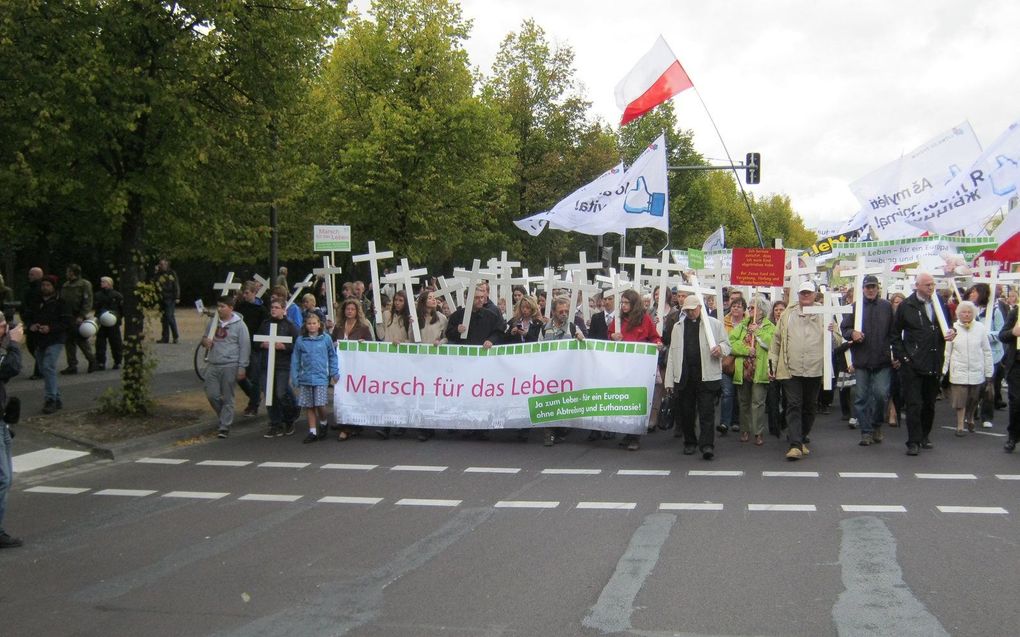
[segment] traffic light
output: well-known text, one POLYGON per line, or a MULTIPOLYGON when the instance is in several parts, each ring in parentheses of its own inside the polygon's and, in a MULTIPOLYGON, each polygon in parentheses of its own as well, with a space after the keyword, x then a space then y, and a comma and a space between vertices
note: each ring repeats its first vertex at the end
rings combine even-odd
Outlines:
POLYGON ((745 179, 746 184, 751 185, 760 183, 760 153, 754 152, 746 153, 746 159, 745 164, 746 168, 745 179))

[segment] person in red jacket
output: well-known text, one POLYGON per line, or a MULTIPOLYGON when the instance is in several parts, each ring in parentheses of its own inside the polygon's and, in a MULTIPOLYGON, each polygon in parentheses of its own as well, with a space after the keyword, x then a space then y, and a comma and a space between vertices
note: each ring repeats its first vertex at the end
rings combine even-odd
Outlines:
MULTIPOLYGON (((609 324, 608 331, 610 340, 618 341, 652 343, 662 347, 662 340, 650 316, 646 311, 640 295, 635 290, 626 290, 621 296, 618 316, 609 324)), ((619 444, 626 446, 628 450, 634 451, 639 448, 640 436, 635 434, 627 434, 619 444)))

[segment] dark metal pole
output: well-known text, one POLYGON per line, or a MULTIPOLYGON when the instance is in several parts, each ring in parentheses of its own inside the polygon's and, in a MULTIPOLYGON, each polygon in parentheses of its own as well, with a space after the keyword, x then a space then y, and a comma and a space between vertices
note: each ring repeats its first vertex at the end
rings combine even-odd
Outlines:
MULTIPOLYGON (((279 225, 278 212, 275 197, 275 192, 271 192, 270 217, 271 236, 270 241, 270 255, 269 264, 270 270, 268 278, 271 285, 278 273, 279 263, 278 245, 279 239, 279 225)), ((270 124, 271 132, 271 146, 274 158, 277 152, 279 140, 275 122, 270 124)))

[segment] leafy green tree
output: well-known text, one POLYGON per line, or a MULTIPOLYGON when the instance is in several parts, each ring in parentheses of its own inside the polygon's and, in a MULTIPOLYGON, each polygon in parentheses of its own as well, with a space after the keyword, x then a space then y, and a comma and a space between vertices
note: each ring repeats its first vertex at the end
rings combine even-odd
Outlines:
POLYGON ((318 65, 324 41, 336 31, 345 4, 324 0, 280 0, 264 5, 241 0, 195 0, 191 2, 158 3, 135 0, 69 0, 63 3, 9 0, 0 19, 0 66, 3 70, 0 113, 4 122, 0 185, 18 192, 6 201, 22 217, 31 218, 46 210, 46 222, 29 225, 36 232, 71 235, 74 240, 119 255, 120 286, 125 296, 125 362, 121 408, 125 411, 145 411, 148 399, 143 347, 144 264, 151 248, 167 250, 189 246, 212 257, 249 254, 253 240, 264 235, 264 224, 255 223, 253 213, 263 202, 265 189, 253 172, 264 166, 266 129, 276 109, 283 110, 318 65))

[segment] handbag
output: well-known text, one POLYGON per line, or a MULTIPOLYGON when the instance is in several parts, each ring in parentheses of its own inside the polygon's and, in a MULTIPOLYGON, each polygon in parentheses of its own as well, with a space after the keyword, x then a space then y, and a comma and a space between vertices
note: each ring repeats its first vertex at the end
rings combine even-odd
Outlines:
POLYGON ((732 355, 727 355, 722 358, 721 366, 722 368, 722 373, 726 375, 731 376, 735 373, 735 362, 736 356, 732 355))
POLYGON ((657 422, 657 428, 661 430, 667 430, 674 427, 673 402, 671 395, 664 395, 661 400, 657 422))

